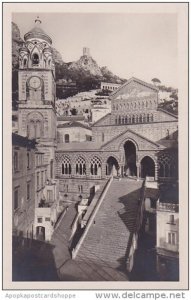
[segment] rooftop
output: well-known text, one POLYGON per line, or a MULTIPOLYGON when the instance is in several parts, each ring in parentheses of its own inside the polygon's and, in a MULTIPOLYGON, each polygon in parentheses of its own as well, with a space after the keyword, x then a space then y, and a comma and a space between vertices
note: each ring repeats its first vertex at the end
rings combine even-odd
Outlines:
POLYGON ((24 137, 15 133, 12 133, 12 143, 14 146, 18 146, 31 148, 35 149, 36 141, 37 140, 33 139, 31 140, 26 137, 24 137))
POLYGON ((39 18, 38 16, 35 21, 35 26, 28 32, 24 35, 24 39, 25 41, 32 38, 41 38, 45 40, 50 44, 52 44, 52 40, 51 39, 44 31, 41 27, 41 23, 42 23, 40 19, 39 18))
POLYGON ((82 121, 86 118, 82 115, 78 115, 68 116, 63 115, 58 117, 57 118, 58 123, 60 121, 82 121))
POLYGON ((90 141, 88 142, 79 142, 63 143, 59 143, 57 146, 57 152, 62 151, 60 152, 73 151, 92 151, 99 150, 102 144, 103 143, 97 143, 90 141))
POLYGON ((73 121, 71 122, 70 122, 62 124, 58 124, 57 127, 58 128, 69 128, 78 127, 76 128, 80 127, 88 130, 92 130, 91 129, 90 127, 79 122, 73 121))

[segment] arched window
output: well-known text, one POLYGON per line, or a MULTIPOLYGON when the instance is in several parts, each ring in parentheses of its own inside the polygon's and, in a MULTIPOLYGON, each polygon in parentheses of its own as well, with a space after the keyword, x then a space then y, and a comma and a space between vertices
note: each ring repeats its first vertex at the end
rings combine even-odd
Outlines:
POLYGON ((150 122, 153 122, 154 118, 153 119, 153 114, 150 114, 150 122))
POLYGON ((119 115, 118 124, 121 124, 121 117, 119 115))
POLYGON ((104 142, 104 133, 102 131, 102 142, 104 142))
POLYGON ((23 63, 24 67, 27 67, 27 59, 25 57, 23 63))
POLYGON ((116 126, 118 124, 118 120, 116 116, 115 121, 116 126))
POLYGON ((48 65, 50 68, 51 64, 51 59, 49 59, 48 61, 48 65))
POLYGON ((132 123, 135 123, 135 116, 133 115, 132 119, 132 123))
POLYGON ((127 115, 125 118, 125 124, 129 123, 128 122, 127 115))
POLYGON ((71 173, 71 165, 70 158, 68 156, 64 156, 62 160, 62 174, 65 175, 70 175, 71 173))
POLYGON ((35 122, 32 120, 31 120, 28 125, 28 136, 31 140, 32 139, 36 137, 35 134, 35 122))
POLYGON ((170 137, 169 130, 167 128, 166 135, 166 139, 169 139, 170 137))
POLYGON ((32 57, 32 64, 34 65, 38 65, 39 63, 39 55, 36 53, 34 53, 32 57))
POLYGON ((101 161, 99 157, 95 156, 91 159, 90 165, 90 169, 91 175, 100 176, 101 176, 101 161))
POLYGON ((36 135, 35 133, 36 138, 40 138, 41 136, 41 123, 38 119, 36 122, 36 135))
POLYGON ((86 163, 84 158, 80 156, 79 156, 76 161, 76 175, 86 175, 86 163))
POLYGON ((149 114, 147 114, 147 122, 149 122, 150 121, 149 114))
POLYGON ((70 139, 69 134, 65 134, 65 143, 69 143, 70 141, 70 139))
POLYGON ((143 123, 147 122, 146 121, 146 117, 144 113, 142 117, 143 119, 143 123))

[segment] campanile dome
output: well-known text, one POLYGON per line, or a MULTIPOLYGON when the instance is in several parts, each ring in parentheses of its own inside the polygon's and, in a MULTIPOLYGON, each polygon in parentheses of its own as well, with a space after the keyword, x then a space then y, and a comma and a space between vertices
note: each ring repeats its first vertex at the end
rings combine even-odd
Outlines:
POLYGON ((49 43, 50 44, 52 44, 52 40, 51 39, 44 31, 41 27, 41 23, 42 23, 40 19, 39 18, 38 16, 35 21, 35 24, 34 28, 32 28, 29 32, 24 35, 24 40, 26 41, 34 39, 41 39, 49 43))

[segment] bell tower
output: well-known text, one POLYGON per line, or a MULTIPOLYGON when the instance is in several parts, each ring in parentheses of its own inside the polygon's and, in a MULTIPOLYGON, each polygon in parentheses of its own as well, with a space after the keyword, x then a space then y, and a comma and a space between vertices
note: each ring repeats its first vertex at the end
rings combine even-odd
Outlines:
POLYGON ((45 33, 41 27, 41 21, 38 16, 36 19, 34 28, 24 35, 24 43, 20 50, 19 57, 19 73, 18 77, 19 83, 19 101, 18 105, 19 115, 19 135, 26 136, 31 139, 37 139, 39 151, 45 152, 45 161, 49 166, 48 178, 53 178, 53 168, 54 154, 56 139, 56 120, 55 101, 56 95, 55 72, 55 68, 52 56, 52 47, 51 49, 52 42, 51 38, 45 33))

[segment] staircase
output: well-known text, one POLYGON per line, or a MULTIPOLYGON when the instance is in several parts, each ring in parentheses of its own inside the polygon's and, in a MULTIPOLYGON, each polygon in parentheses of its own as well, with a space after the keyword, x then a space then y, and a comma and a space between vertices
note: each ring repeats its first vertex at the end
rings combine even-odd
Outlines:
POLYGON ((59 270, 59 269, 65 262, 71 258, 71 256, 68 247, 68 243, 71 233, 71 226, 77 213, 77 211, 75 207, 75 204, 71 203, 66 212, 60 220, 59 223, 54 231, 54 232, 51 239, 51 244, 54 245, 53 253, 55 261, 56 268, 59 270))
POLYGON ((138 201, 140 197, 140 190, 142 185, 142 181, 136 181, 128 179, 122 179, 121 181, 115 180, 112 182, 103 201, 83 242, 77 254, 76 259, 78 261, 89 261, 97 263, 104 266, 108 266, 114 268, 123 269, 128 255, 128 251, 129 247, 128 243, 132 232, 134 231, 137 213, 138 213, 138 201))

